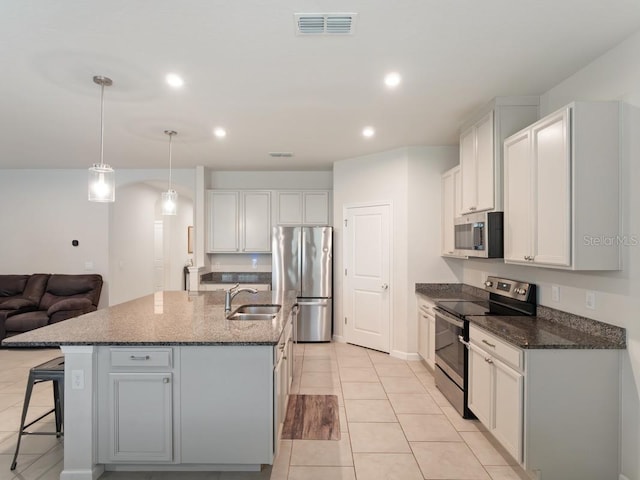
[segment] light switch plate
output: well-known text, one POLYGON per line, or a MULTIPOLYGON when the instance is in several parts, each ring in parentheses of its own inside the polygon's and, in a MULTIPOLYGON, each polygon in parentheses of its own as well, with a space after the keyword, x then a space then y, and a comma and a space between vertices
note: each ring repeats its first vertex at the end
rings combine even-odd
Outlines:
POLYGON ((595 292, 591 291, 587 291, 586 294, 586 305, 585 303, 586 308, 594 310, 596 309, 596 297, 595 292))
POLYGON ((559 302, 560 300, 560 287, 557 285, 552 285, 551 287, 552 301, 559 302))

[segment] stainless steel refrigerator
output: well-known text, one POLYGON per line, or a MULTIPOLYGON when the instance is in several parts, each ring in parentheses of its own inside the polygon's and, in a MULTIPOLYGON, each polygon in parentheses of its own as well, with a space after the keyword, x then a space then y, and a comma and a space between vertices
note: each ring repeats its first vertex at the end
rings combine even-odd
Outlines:
POLYGON ((272 290, 279 292, 291 290, 297 291, 298 302, 297 331, 297 341, 306 342, 323 342, 331 340, 332 330, 332 227, 287 227, 279 226, 272 229, 272 290))

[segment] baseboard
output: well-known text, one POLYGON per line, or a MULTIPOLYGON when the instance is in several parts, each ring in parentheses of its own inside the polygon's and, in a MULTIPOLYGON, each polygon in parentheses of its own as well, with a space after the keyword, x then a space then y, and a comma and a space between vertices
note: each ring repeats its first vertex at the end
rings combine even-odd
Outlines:
POLYGON ((333 335, 332 341, 339 343, 346 343, 346 339, 342 336, 337 335, 333 335))
POLYGON ((95 465, 91 470, 87 469, 79 470, 63 470, 60 474, 60 480, 95 480, 103 474, 105 470, 104 465, 95 465))
POLYGON ((420 356, 416 353, 409 353, 401 351, 393 350, 390 352, 390 356, 396 358, 408 361, 416 361, 420 360, 420 356))

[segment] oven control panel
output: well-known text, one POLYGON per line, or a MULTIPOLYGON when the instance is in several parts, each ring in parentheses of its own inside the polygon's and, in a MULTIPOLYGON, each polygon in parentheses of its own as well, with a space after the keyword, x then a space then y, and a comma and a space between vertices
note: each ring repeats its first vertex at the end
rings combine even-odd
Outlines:
POLYGON ((525 282, 501 278, 492 276, 488 276, 484 284, 486 291, 498 294, 503 296, 525 301, 529 300, 533 294, 535 296, 535 285, 525 282))

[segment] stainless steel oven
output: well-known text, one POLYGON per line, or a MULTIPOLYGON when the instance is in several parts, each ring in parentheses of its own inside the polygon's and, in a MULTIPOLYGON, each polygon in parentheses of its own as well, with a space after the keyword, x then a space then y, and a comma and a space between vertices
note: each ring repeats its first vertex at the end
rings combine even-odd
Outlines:
POLYGON ((535 315, 537 306, 536 285, 490 276, 486 279, 484 291, 488 293, 488 298, 440 300, 436 302, 435 315, 435 383, 438 388, 463 418, 475 418, 467 406, 468 364, 468 351, 466 346, 469 339, 469 322, 476 316, 502 316, 535 315))
POLYGON ((466 387, 467 379, 466 365, 468 364, 468 353, 465 345, 460 340, 468 341, 468 321, 454 317, 436 307, 435 312, 435 332, 435 361, 436 365, 435 372, 436 383, 442 392, 456 410, 465 418, 469 418, 473 415, 466 408, 467 403, 466 398, 467 391, 466 387))

